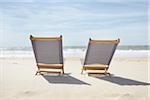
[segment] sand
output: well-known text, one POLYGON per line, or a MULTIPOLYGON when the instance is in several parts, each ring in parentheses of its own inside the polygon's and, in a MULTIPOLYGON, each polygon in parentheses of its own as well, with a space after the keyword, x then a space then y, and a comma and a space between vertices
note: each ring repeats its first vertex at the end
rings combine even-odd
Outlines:
POLYGON ((147 57, 115 57, 112 61, 109 70, 110 74, 111 72, 111 77, 100 75, 95 75, 89 76, 86 74, 82 75, 80 74, 82 65, 79 58, 65 58, 65 75, 61 76, 53 75, 47 75, 43 76, 39 75, 35 76, 36 70, 37 70, 36 65, 34 58, 0 58, 0 100, 150 100, 150 82, 149 73, 150 68, 148 68, 148 62, 150 62, 147 57))

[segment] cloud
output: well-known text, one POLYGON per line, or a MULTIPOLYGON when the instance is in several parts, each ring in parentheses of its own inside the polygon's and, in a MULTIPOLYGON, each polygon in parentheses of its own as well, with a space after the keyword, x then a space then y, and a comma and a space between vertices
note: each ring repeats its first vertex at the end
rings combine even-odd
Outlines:
MULTIPOLYGON (((117 32, 122 34, 120 36, 123 40, 129 39, 130 42, 123 42, 123 44, 130 44, 131 42, 130 40, 134 40, 136 45, 136 41, 141 41, 140 44, 145 44, 147 40, 145 39, 148 34, 146 30, 148 22, 147 5, 143 5, 146 3, 139 4, 140 0, 137 1, 133 0, 129 1, 119 0, 112 0, 108 1, 100 0, 96 0, 92 2, 89 0, 85 2, 78 2, 74 3, 64 0, 64 2, 56 1, 60 3, 56 3, 55 2, 43 3, 45 2, 39 3, 35 0, 31 3, 0 3, 0 24, 2 31, 5 31, 5 38, 13 34, 13 37, 8 37, 12 42, 4 42, 10 45, 17 45, 14 40, 19 37, 20 41, 25 42, 30 32, 34 33, 38 33, 43 36, 44 35, 56 35, 63 34, 67 39, 67 40, 71 41, 70 37, 73 37, 76 42, 69 42, 69 43, 65 41, 65 44, 70 45, 80 45, 80 41, 82 43, 91 36, 95 38, 115 38, 113 33, 117 32), (133 39, 133 34, 138 34, 139 37, 133 39), (77 39, 79 36, 83 40, 77 39), (90 32, 95 34, 93 35, 89 34, 90 32), (106 34, 110 32, 112 34, 106 34), (131 3, 131 1, 134 2, 135 3, 131 3)), ((16 41, 18 45, 20 44, 16 41)), ((74 2, 77 0, 73 0, 74 2)))
POLYGON ((12 0, 14 1, 10 0, 0 0, 0 3, 94 3, 92 2, 101 3, 109 3, 113 4, 111 3, 122 4, 129 3, 133 3, 140 4, 149 2, 146 0, 81 0, 83 1, 79 0, 12 0))

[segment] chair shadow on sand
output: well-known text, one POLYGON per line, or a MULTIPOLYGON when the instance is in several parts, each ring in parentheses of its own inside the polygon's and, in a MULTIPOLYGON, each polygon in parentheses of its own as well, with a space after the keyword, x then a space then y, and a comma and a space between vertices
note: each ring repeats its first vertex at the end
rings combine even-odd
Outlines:
POLYGON ((64 75, 56 75, 58 76, 54 75, 56 76, 52 75, 43 75, 43 78, 47 80, 49 83, 56 84, 70 84, 83 85, 91 85, 78 79, 67 74, 64 75))
MULTIPOLYGON (((107 81, 113 83, 120 85, 142 85, 143 86, 150 85, 150 83, 143 82, 131 79, 125 78, 118 76, 116 76, 112 74, 109 76, 94 76, 95 78, 107 81)), ((91 76, 93 75, 88 75, 91 76)))

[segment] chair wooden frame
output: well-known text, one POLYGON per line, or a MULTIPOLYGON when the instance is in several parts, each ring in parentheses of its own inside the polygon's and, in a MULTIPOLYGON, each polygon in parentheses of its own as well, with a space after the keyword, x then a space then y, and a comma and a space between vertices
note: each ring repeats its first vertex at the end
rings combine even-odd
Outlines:
MULTIPOLYGON (((35 75, 39 74, 42 75, 44 75, 40 72, 54 73, 58 73, 60 76, 60 74, 64 74, 64 64, 51 64, 37 63, 38 70, 37 70, 35 75), (62 71, 46 71, 41 69, 59 69, 62 71)), ((30 34, 30 38, 31 42, 33 40, 62 40, 62 35, 59 37, 34 37, 31 35, 30 34)), ((36 59, 36 55, 34 52, 35 57, 36 59)))
MULTIPOLYGON (((81 70, 81 74, 83 74, 84 71, 91 70, 98 70, 102 72, 90 72, 87 74, 103 74, 108 75, 106 74, 110 75, 109 71, 108 73, 109 65, 108 63, 108 65, 102 64, 87 64, 89 65, 83 64, 83 66, 81 70)), ((87 58, 87 54, 89 49, 90 44, 99 43, 101 43, 108 44, 106 43, 110 44, 110 43, 118 45, 120 43, 120 39, 114 40, 92 40, 90 37, 87 50, 85 58, 86 56, 87 58)))

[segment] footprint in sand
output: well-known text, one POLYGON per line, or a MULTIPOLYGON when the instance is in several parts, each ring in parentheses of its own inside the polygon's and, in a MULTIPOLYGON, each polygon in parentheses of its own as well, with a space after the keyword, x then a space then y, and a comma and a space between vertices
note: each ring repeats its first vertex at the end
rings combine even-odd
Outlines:
POLYGON ((19 64, 17 62, 13 62, 12 64, 19 64))
POLYGON ((132 95, 128 93, 125 93, 127 94, 123 94, 121 97, 120 96, 118 100, 139 100, 132 95))
POLYGON ((31 91, 24 91, 18 94, 21 94, 23 96, 32 96, 36 94, 35 92, 31 91))

